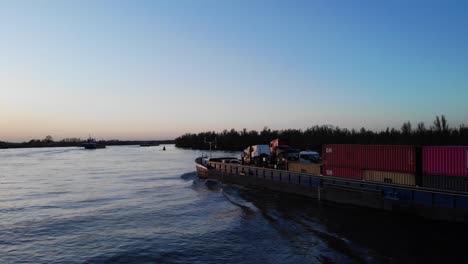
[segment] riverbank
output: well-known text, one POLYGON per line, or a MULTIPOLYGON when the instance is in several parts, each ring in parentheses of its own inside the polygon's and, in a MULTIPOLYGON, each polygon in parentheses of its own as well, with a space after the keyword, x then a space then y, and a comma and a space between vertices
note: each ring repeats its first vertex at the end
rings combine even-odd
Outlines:
MULTIPOLYGON (((76 147, 81 145, 85 141, 71 142, 65 142, 61 141, 57 142, 44 142, 33 141, 29 142, 18 143, 6 142, 0 142, 0 149, 17 148, 38 148, 59 147, 76 147)), ((148 144, 153 145, 170 144, 174 144, 174 140, 168 140, 132 141, 110 140, 101 140, 96 143, 107 146, 130 145, 137 145, 148 144)))

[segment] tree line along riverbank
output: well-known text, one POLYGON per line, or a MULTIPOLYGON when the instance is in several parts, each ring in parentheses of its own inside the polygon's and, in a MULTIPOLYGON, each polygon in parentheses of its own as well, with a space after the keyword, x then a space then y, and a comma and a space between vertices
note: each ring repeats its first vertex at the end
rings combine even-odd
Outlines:
POLYGON ((320 152, 323 144, 362 144, 385 145, 468 145, 468 127, 461 125, 457 127, 450 127, 446 118, 442 115, 435 118, 432 125, 428 126, 421 121, 414 127, 409 121, 402 124, 401 128, 397 129, 393 128, 387 128, 381 131, 374 131, 363 128, 359 130, 342 128, 326 125, 320 126, 316 125, 304 130, 296 129, 272 130, 266 127, 261 131, 249 130, 245 129, 238 131, 234 129, 217 132, 212 131, 197 133, 187 133, 175 139, 175 147, 184 148, 205 150, 209 149, 209 144, 205 143, 205 140, 212 141, 216 139, 216 149, 220 150, 235 151, 241 151, 250 145, 263 144, 269 144, 270 141, 276 138, 284 138, 288 140, 290 146, 299 149, 308 149, 315 150, 320 152))

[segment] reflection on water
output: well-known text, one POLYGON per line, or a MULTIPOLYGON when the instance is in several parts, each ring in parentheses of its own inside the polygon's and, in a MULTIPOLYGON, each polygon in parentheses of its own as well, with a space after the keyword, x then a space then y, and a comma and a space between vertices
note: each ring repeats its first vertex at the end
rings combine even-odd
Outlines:
MULTIPOLYGON (((195 173, 193 161, 201 152, 167 147, 167 151, 161 151, 162 147, 144 148, 133 146, 127 146, 87 151, 78 148, 18 149, 0 150, 0 263, 240 263, 367 263, 462 262, 467 258, 464 253, 468 231, 463 225, 429 221, 420 218, 394 215, 384 212, 327 203, 265 191, 253 190, 211 181, 199 180, 195 173)), ((217 153, 221 155, 232 155, 232 153, 217 153)))

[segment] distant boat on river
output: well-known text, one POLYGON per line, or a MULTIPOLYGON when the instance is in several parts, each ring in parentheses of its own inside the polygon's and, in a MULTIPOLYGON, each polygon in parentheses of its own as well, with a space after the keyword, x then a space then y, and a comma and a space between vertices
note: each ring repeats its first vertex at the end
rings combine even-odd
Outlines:
POLYGON ((94 149, 105 148, 106 146, 102 144, 98 144, 94 138, 89 137, 86 142, 82 143, 82 145, 80 145, 86 149, 94 149))

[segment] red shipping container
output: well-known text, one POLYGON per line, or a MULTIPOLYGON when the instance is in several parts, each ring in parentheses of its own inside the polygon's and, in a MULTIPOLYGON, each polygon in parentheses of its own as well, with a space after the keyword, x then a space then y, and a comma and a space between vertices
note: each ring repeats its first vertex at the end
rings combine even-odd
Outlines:
POLYGON ((323 175, 328 176, 338 177, 345 178, 362 180, 363 178, 363 171, 359 169, 348 168, 344 168, 334 167, 324 166, 323 169, 323 175))
POLYGON ((353 168, 357 169, 399 172, 416 173, 416 148, 412 146, 380 145, 348 145, 330 144, 323 146, 323 164, 327 166, 353 168))
POLYGON ((468 146, 433 146, 429 147, 423 147, 423 173, 426 175, 451 176, 461 176, 468 177, 468 146))
POLYGON ((384 145, 361 145, 362 161, 362 165, 361 169, 368 170, 373 170, 395 172, 399 172, 416 173, 416 148, 412 146, 384 145))
POLYGON ((325 166, 339 167, 354 168, 358 169, 362 167, 362 156, 361 145, 333 144, 328 144, 323 146, 322 154, 323 162, 325 166))

